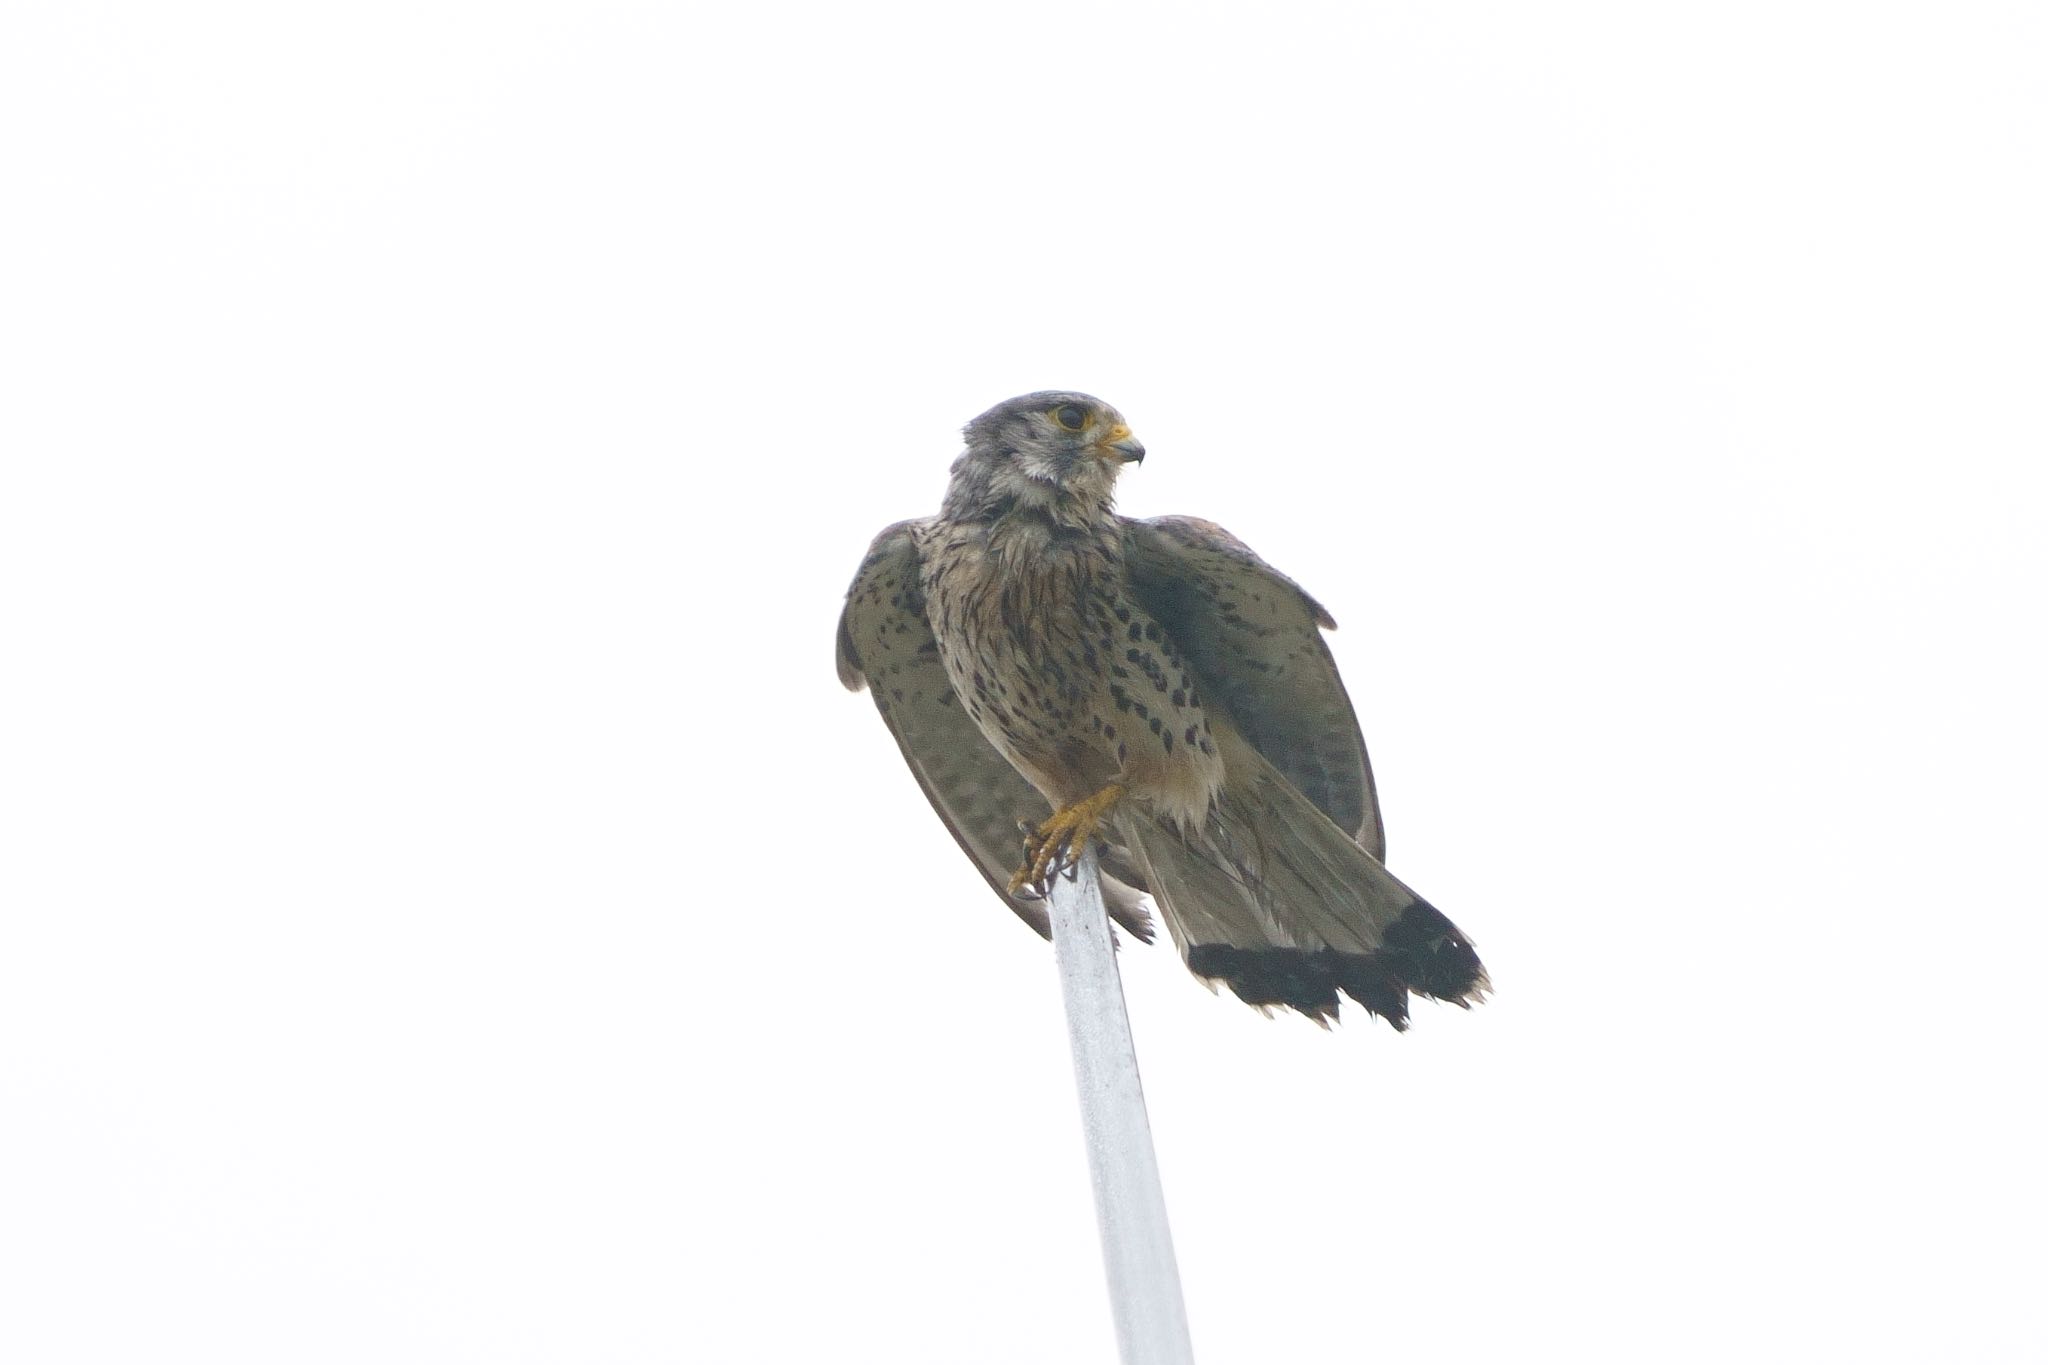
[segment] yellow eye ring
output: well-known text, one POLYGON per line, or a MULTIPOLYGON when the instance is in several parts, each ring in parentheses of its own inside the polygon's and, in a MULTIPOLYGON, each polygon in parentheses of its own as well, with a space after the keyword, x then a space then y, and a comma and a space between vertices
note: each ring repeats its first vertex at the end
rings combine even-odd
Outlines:
POLYGON ((1082 430, 1086 423, 1086 412, 1077 404, 1066 404, 1053 409, 1049 413, 1057 424, 1067 431, 1076 432, 1082 430))

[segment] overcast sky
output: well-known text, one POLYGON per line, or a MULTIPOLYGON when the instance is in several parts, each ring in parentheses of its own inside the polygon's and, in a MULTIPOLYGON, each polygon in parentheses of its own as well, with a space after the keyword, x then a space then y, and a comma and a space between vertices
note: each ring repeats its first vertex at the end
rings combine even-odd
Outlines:
POLYGON ((2040 1359, 2043 1213, 2043 516, 2048 328, 2048 28, 2038 7, 1994 4, 634 5, 19 3, 0 27, 0 1255, 0 1358, 28 1362, 1111 1361, 1114 1352, 1050 952, 996 903, 922 800, 868 700, 838 688, 830 640, 844 587, 876 529, 935 509, 965 419, 1016 392, 1078 387, 1121 408, 1151 453, 1123 478, 1123 510, 1216 518, 1324 600, 1377 768, 1394 869, 1474 936, 1498 993, 1472 1013, 1425 1004, 1405 1037, 1358 1016, 1329 1034, 1210 995, 1162 948, 1122 956, 1198 1354, 1204 1361, 2040 1359))

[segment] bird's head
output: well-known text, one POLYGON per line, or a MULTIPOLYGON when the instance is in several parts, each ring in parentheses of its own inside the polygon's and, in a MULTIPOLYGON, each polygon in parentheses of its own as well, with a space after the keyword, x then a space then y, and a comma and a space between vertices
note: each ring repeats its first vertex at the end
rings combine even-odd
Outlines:
POLYGON ((1060 520, 1089 520, 1106 512, 1121 465, 1142 460, 1145 452, 1118 411, 1100 400, 1079 392, 1043 391, 1007 400, 972 420, 964 429, 968 447, 954 464, 945 510, 954 517, 987 516, 1018 507, 1041 510, 1060 520))

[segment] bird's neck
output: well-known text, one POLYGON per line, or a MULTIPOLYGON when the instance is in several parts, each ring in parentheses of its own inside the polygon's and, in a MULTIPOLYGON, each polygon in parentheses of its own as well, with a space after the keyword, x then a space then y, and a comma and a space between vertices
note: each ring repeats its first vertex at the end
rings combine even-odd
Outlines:
POLYGON ((958 479, 948 491, 943 512, 951 521, 993 523, 1012 521, 1023 523, 1039 522, 1067 530, 1084 530, 1113 519, 1110 488, 1083 487, 1011 477, 1000 480, 958 479))
POLYGON ((1114 569, 1122 560, 1122 537, 1118 522, 1106 500, 1084 511, 1067 501, 1049 504, 1017 499, 1008 505, 990 508, 988 514, 975 519, 982 525, 990 556, 1008 571, 1030 570, 1041 571, 1057 567, 1087 577, 1114 569))

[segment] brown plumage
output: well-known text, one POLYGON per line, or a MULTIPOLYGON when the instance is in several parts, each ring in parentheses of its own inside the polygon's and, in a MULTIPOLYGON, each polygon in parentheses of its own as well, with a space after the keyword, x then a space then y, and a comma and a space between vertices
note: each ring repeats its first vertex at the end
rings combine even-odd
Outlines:
POLYGON ((931 803, 999 896, 1043 935, 1048 929, 1038 894, 1067 857, 1096 840, 1104 855, 1104 889, 1113 917, 1141 939, 1152 935, 1139 894, 1152 894, 1189 969, 1259 1007, 1288 1006, 1323 1021, 1336 1016, 1340 991, 1402 1029, 1411 992, 1465 1005, 1485 993, 1486 976, 1469 942, 1444 916, 1388 873, 1372 775, 1354 714, 1318 628, 1335 624, 1312 598, 1219 527, 1190 517, 1137 521, 1115 515, 1110 502, 1119 467, 1145 454, 1115 410, 1084 394, 1048 392, 1010 400, 971 422, 940 516, 895 524, 877 537, 852 584, 838 634, 838 673, 851 690, 867 685, 931 803))

